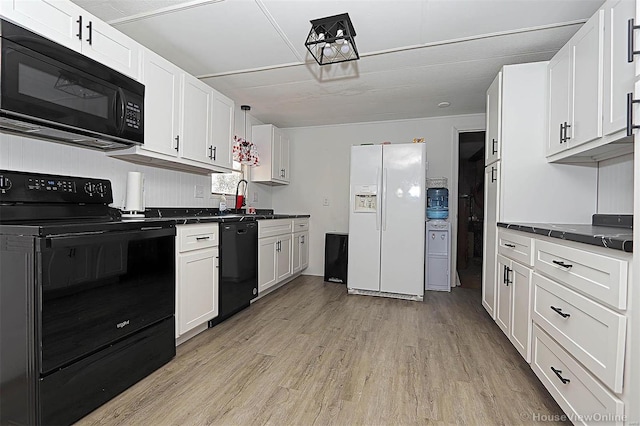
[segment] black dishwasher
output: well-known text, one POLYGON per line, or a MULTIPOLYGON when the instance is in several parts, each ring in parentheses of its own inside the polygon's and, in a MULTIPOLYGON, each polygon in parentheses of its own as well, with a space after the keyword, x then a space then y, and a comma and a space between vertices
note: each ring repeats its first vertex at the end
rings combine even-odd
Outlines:
POLYGON ((250 301, 258 296, 258 231, 257 222, 253 221, 248 222, 238 221, 240 222, 220 223, 219 250, 219 313, 217 317, 209 322, 209 327, 213 327, 243 309, 250 305, 250 301))

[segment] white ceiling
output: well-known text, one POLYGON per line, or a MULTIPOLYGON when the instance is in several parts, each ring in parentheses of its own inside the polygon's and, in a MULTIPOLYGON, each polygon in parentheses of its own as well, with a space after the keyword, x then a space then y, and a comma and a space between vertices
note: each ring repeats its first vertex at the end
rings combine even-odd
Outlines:
POLYGON ((235 100, 237 104, 247 104, 252 107, 251 114, 260 120, 281 127, 293 127, 478 113, 485 112, 485 91, 502 65, 547 60, 576 32, 580 25, 598 9, 604 0, 202 0, 72 0, 77 4, 235 100), (362 59, 356 61, 319 67, 306 50, 304 42, 310 29, 309 20, 348 12, 358 35, 354 38, 362 59), (438 104, 444 101, 450 102, 450 108, 439 108, 438 104))

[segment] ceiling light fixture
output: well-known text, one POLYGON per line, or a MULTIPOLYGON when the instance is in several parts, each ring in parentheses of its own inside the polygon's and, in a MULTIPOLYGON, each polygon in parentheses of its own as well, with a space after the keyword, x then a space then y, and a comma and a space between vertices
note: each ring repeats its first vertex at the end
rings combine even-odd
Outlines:
POLYGON ((354 38, 356 34, 348 14, 347 13, 337 15, 313 20, 310 21, 312 27, 306 40, 305 45, 308 50, 319 65, 324 65, 356 60, 360 58, 357 49, 354 38))

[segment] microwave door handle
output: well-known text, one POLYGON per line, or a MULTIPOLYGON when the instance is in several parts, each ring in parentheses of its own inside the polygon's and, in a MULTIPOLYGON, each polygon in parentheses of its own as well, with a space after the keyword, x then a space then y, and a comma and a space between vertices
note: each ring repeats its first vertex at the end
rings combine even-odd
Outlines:
POLYGON ((114 100, 114 114, 116 121, 116 125, 118 134, 121 134, 124 127, 125 103, 124 98, 124 94, 122 89, 118 88, 114 100))

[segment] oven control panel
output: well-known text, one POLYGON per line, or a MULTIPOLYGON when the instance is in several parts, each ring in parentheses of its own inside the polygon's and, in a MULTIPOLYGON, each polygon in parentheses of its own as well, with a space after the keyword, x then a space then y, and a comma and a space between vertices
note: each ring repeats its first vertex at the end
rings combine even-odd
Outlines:
POLYGON ((109 180, 67 176, 0 170, 0 202, 23 203, 35 202, 60 203, 111 204, 113 200, 111 184, 109 180))

